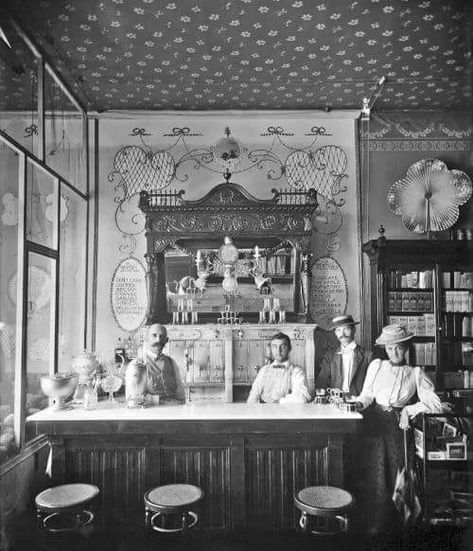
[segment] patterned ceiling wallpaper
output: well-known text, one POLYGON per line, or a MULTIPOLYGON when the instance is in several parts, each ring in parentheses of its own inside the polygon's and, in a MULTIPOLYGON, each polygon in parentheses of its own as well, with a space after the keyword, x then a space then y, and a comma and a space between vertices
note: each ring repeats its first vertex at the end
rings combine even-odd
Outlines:
MULTIPOLYGON (((471 105, 472 46, 470 8, 467 0, 206 0, 80 0, 9 0, 11 10, 74 85, 77 93, 91 110, 126 109, 243 109, 361 108, 363 97, 372 94, 380 77, 385 76, 388 82, 376 105, 376 109, 464 109, 471 105)), ((8 79, 4 79, 2 93, 8 92, 8 79)))

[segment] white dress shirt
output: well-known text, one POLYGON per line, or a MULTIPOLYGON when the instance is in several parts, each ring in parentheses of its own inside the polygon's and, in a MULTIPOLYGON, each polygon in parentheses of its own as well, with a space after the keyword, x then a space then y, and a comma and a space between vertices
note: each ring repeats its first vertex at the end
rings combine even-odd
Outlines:
POLYGON ((309 391, 307 387, 305 373, 300 367, 294 366, 287 361, 280 364, 277 362, 273 362, 264 366, 260 369, 254 382, 248 398, 247 403, 257 403, 261 402, 270 403, 303 403, 308 402, 311 398, 309 391), (279 365, 282 367, 274 367, 274 365, 279 365))
POLYGON ((393 365, 387 360, 373 360, 368 367, 367 373, 361 394, 357 397, 357 401, 362 402, 364 409, 375 401, 383 407, 405 408, 409 413, 411 417, 423 412, 439 413, 443 411, 440 399, 435 392, 433 384, 422 368, 405 365, 399 366, 393 365), (414 404, 407 405, 416 392, 420 401, 414 404))
POLYGON ((345 392, 349 392, 351 383, 353 376, 354 354, 355 349, 357 345, 356 341, 351 341, 347 346, 341 346, 340 351, 336 352, 342 356, 342 390, 345 392))

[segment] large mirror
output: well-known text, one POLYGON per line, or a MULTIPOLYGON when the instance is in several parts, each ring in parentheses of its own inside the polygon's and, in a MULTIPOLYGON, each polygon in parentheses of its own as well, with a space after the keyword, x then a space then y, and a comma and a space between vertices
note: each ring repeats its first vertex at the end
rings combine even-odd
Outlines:
POLYGON ((145 256, 148 267, 147 273, 149 301, 148 322, 181 323, 216 322, 240 322, 283 323, 287 321, 311 321, 308 303, 309 296, 312 216, 318 204, 315 190, 287 191, 273 191, 274 198, 264 200, 255 198, 237 184, 225 183, 215 187, 204 197, 196 201, 183 201, 181 192, 141 192, 140 207, 146 216, 147 252, 145 256))
POLYGON ((279 312, 295 313, 297 264, 299 257, 291 244, 266 239, 261 243, 256 238, 252 243, 226 236, 218 242, 186 243, 186 247, 175 247, 166 251, 164 257, 167 305, 168 314, 177 321, 176 313, 183 311, 197 312, 197 319, 206 319, 209 314, 219 315, 227 305, 229 309, 244 320, 257 317, 263 312, 269 323, 270 310, 276 311, 277 322, 281 316, 279 312))

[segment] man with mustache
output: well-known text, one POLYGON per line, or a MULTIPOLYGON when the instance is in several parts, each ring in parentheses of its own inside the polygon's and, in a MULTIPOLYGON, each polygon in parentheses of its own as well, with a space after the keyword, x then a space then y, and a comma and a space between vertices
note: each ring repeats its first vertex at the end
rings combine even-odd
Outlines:
POLYGON ((148 393, 160 396, 160 400, 167 401, 173 400, 184 401, 184 392, 178 368, 174 361, 168 356, 162 353, 163 350, 168 341, 167 331, 164 325, 158 324, 153 324, 147 328, 144 353, 144 360, 146 365, 147 377, 147 389, 148 393))
POLYGON ((328 352, 323 358, 319 375, 316 384, 316 388, 338 388, 351 395, 357 395, 361 393, 368 365, 371 359, 371 354, 354 341, 356 330, 356 325, 360 322, 356 322, 351 315, 341 315, 333 318, 331 330, 333 330, 340 344, 339 348, 333 352, 328 352))

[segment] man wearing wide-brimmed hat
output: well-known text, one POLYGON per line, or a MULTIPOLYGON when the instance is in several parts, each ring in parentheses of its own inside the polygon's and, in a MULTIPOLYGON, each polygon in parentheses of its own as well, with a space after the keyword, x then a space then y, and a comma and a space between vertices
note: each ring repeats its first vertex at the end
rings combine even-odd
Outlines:
POLYGON ((360 323, 354 320, 352 315, 340 315, 332 319, 332 325, 330 329, 334 331, 339 342, 340 346, 337 350, 326 353, 321 363, 321 369, 316 384, 316 388, 338 388, 350 394, 357 395, 361 392, 365 378, 368 365, 371 359, 371 354, 367 351, 354 340, 356 330, 356 326, 360 323))

